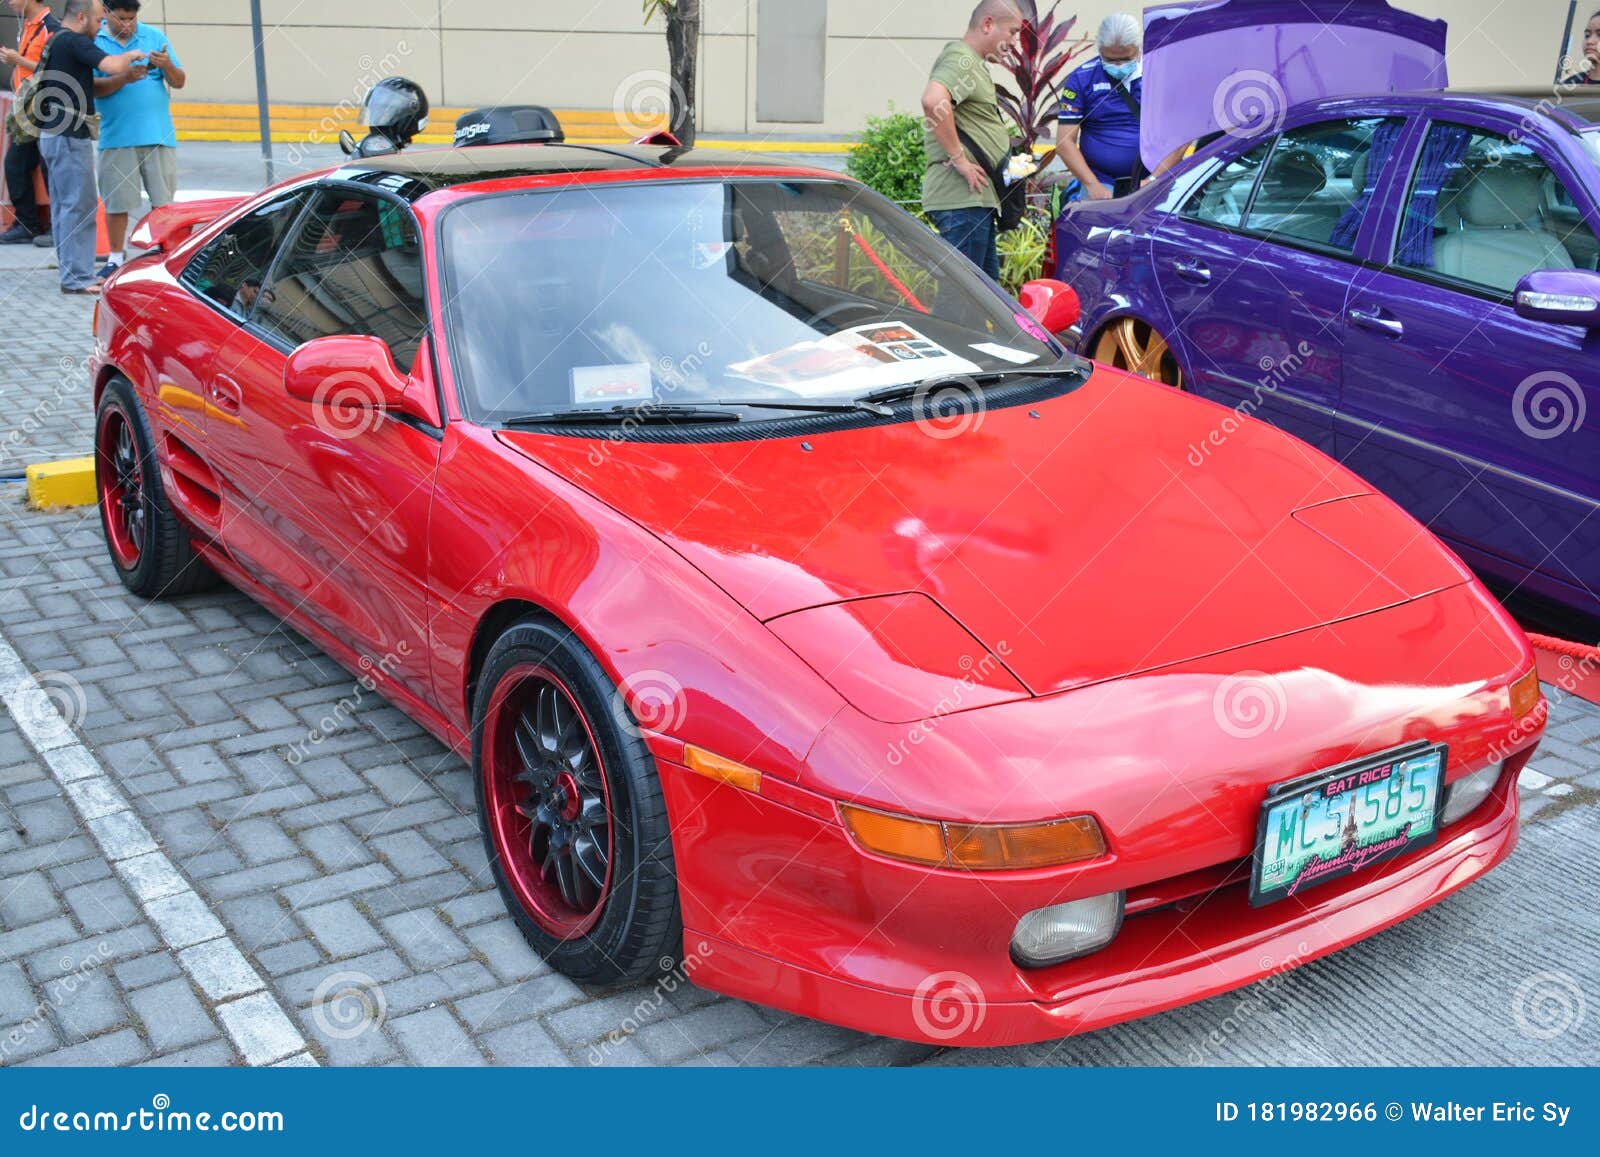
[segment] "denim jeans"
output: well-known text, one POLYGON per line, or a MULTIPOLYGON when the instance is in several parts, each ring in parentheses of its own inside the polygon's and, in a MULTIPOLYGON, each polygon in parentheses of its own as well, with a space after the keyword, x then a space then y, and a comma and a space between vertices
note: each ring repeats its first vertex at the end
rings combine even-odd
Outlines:
POLYGON ((996 215, 993 209, 975 207, 952 210, 933 210, 928 212, 928 216, 942 237, 993 279, 999 279, 999 258, 997 248, 996 215))
POLYGON ((96 221, 98 202, 94 168, 95 142, 87 137, 77 138, 61 135, 47 135, 40 138, 39 145, 47 170, 47 185, 50 196, 52 231, 59 268, 60 285, 64 289, 80 289, 95 282, 96 221))

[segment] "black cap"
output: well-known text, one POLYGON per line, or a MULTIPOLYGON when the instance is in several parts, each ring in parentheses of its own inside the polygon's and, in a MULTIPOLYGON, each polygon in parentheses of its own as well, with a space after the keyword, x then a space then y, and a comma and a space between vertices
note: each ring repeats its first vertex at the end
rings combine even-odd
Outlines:
POLYGON ((559 143, 564 141, 564 132, 555 114, 544 106, 491 106, 472 110, 462 115, 456 122, 454 141, 456 147, 513 143, 559 143))

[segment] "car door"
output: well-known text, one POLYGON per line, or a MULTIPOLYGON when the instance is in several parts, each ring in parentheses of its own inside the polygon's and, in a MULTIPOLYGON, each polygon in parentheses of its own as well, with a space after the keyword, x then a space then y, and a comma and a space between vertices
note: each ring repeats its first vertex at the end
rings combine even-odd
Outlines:
POLYGON ((1392 215, 1383 264, 1361 271, 1353 287, 1346 320, 1344 390, 1338 422, 1338 453, 1346 463, 1403 504, 1482 572, 1511 586, 1523 585, 1572 605, 1600 608, 1600 422, 1586 421, 1600 345, 1594 332, 1518 317, 1512 292, 1519 278, 1538 269, 1595 268, 1594 187, 1548 143, 1521 126, 1482 117, 1433 118, 1412 150, 1397 212, 1392 215))
POLYGON ((1269 421, 1328 453, 1333 451, 1333 418, 1339 398, 1342 318, 1357 251, 1379 191, 1391 173, 1390 159, 1405 126, 1402 117, 1354 115, 1319 119, 1293 127, 1245 151, 1202 185, 1180 212, 1165 218, 1153 237, 1153 266, 1197 393, 1269 421))
POLYGON ((408 206, 378 193, 337 185, 318 189, 261 285, 246 323, 219 356, 219 368, 238 393, 232 421, 213 425, 212 456, 223 479, 224 545, 297 610, 355 651, 359 661, 394 676, 422 699, 433 702, 427 663, 427 530, 441 431, 419 422, 347 405, 339 382, 330 381, 327 397, 309 403, 289 397, 282 382, 286 356, 301 343, 334 334, 370 334, 386 340, 401 371, 426 379, 426 390, 433 390, 428 344, 418 226, 408 206))
POLYGON ((160 343, 163 360, 156 365, 158 427, 164 431, 163 464, 170 470, 167 491, 194 525, 216 537, 221 531, 220 487, 210 461, 209 438, 215 426, 233 421, 236 392, 227 374, 219 370, 216 357, 235 337, 281 243, 310 196, 302 188, 271 199, 219 231, 178 272, 177 281, 189 293, 166 297, 165 315, 151 320, 180 340, 160 343))

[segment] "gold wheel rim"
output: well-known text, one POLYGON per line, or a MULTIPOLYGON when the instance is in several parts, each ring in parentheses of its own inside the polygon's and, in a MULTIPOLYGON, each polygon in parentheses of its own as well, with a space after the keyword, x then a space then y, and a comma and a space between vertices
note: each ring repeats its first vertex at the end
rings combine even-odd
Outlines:
POLYGON ((1183 389, 1182 373, 1167 341, 1155 328, 1135 318, 1119 318, 1103 331, 1096 345, 1094 359, 1156 382, 1183 389))

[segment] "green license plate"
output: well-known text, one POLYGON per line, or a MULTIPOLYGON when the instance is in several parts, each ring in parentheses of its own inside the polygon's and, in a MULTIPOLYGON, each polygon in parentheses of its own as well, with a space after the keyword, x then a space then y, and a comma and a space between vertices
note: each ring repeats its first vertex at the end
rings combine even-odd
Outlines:
POLYGON ((1445 745, 1417 743, 1272 787, 1262 808, 1255 851, 1251 895, 1252 906, 1265 905, 1433 842, 1437 834, 1447 753, 1445 745))

